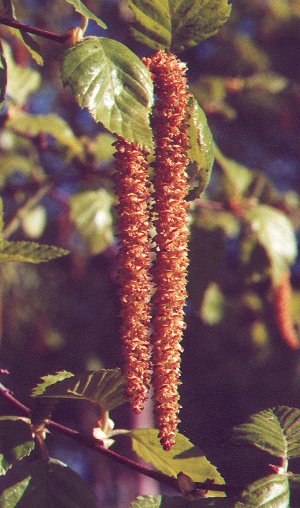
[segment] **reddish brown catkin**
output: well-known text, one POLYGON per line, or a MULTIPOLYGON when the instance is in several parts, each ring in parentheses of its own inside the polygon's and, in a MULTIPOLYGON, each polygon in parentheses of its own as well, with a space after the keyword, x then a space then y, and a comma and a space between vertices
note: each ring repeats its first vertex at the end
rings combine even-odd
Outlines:
POLYGON ((292 316, 291 311, 291 304, 292 288, 290 278, 290 272, 284 273, 278 286, 274 290, 274 302, 276 317, 277 324, 282 337, 285 343, 292 349, 300 349, 300 341, 294 325, 292 316))
POLYGON ((147 152, 138 145, 125 140, 120 136, 115 144, 117 151, 115 155, 116 163, 116 173, 115 177, 116 193, 119 199, 119 204, 117 204, 119 236, 119 275, 121 308, 120 313, 122 338, 124 358, 124 373, 127 384, 126 394, 133 409, 138 413, 142 411, 148 393, 150 382, 150 340, 149 336, 150 320, 150 293, 151 289, 150 274, 150 243, 149 238, 150 224, 149 199, 150 194, 147 152))
POLYGON ((180 373, 180 363, 182 334, 185 327, 183 309, 186 298, 186 275, 188 262, 187 247, 188 236, 187 219, 188 204, 185 199, 188 191, 187 173, 189 140, 187 132, 188 126, 188 105, 189 95, 185 76, 186 66, 171 53, 159 50, 154 56, 143 60, 152 74, 156 101, 153 121, 156 146, 155 174, 154 178, 155 200, 153 208, 155 225, 157 234, 154 238, 157 248, 157 255, 153 271, 156 290, 153 300, 153 330, 152 343, 153 379, 156 423, 159 429, 159 437, 165 450, 169 450, 174 444, 179 421, 178 414, 180 407, 178 389, 180 373))

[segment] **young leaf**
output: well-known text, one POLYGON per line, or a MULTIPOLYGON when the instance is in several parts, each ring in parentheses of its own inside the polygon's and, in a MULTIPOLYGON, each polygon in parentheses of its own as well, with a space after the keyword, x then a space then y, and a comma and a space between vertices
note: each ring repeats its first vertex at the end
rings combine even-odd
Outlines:
POLYGON ((196 45, 207 38, 217 33, 218 29, 226 22, 230 14, 231 8, 227 0, 168 0, 164 1, 158 0, 129 0, 129 6, 135 14, 136 21, 132 29, 133 36, 139 41, 155 49, 170 49, 174 52, 179 52, 196 45))
POLYGON ((110 132, 115 133, 131 141, 148 147, 152 147, 152 133, 149 123, 149 114, 153 100, 153 85, 150 73, 139 58, 124 45, 112 39, 93 37, 87 37, 66 52, 62 69, 62 80, 64 85, 70 86, 80 106, 87 108, 95 120, 102 123, 110 132))
POLYGON ((32 136, 36 136, 42 133, 50 135, 56 139, 58 143, 69 150, 71 156, 79 156, 83 153, 83 148, 82 144, 72 131, 67 122, 55 114, 41 115, 32 115, 28 113, 20 111, 10 107, 10 116, 6 124, 7 128, 12 129, 15 133, 26 134, 32 136))
POLYGON ((19 461, 25 457, 30 455, 35 446, 32 436, 32 431, 30 427, 30 420, 27 418, 23 418, 15 416, 2 416, 0 419, 0 475, 4 475, 12 466, 15 461, 19 461))
MULTIPOLYGON (((6 26, 6 29, 10 31, 10 33, 18 38, 20 42, 24 45, 31 55, 34 60, 35 60, 38 65, 43 65, 43 58, 40 53, 40 49, 38 45, 34 39, 26 32, 19 30, 15 28, 6 26)), ((16 15, 13 0, 2 0, 3 8, 1 10, 1 14, 6 17, 16 20, 16 15)))
POLYGON ((254 238, 264 250, 269 260, 271 271, 271 276, 275 286, 279 283, 283 274, 288 270, 290 265, 294 262, 297 254, 297 244, 293 227, 290 221, 284 213, 267 205, 258 205, 248 210, 245 215, 246 225, 250 227, 251 234, 246 242, 254 238))
POLYGON ((40 73, 35 70, 28 67, 24 67, 17 64, 16 63, 13 58, 10 46, 2 41, 5 58, 7 63, 7 88, 6 93, 20 106, 24 105, 29 95, 40 87, 41 77, 40 73))
POLYGON ((190 183, 193 198, 202 195, 209 183, 214 160, 213 147, 213 141, 212 134, 208 125, 206 116, 205 114, 194 97, 192 97, 190 103, 190 116, 188 133, 190 138, 190 147, 188 154, 191 165, 190 172, 192 177, 190 183), (197 182, 196 189, 195 188, 195 182, 197 182))
POLYGON ((69 378, 74 377, 74 374, 70 372, 64 370, 56 373, 57 374, 42 376, 41 378, 43 381, 36 386, 32 391, 32 396, 36 396, 43 395, 47 389, 51 386, 56 384, 57 383, 69 378))
POLYGON ((2 109, 3 103, 5 98, 7 82, 7 65, 5 57, 3 53, 3 48, 1 42, 0 45, 0 110, 2 109))
POLYGON ((290 506, 289 500, 290 496, 288 476, 276 474, 275 475, 271 475, 261 478, 247 487, 240 498, 240 502, 235 505, 238 508, 246 507, 251 508, 263 507, 264 508, 289 508, 290 506))
POLYGON ((23 262, 36 263, 46 262, 59 257, 69 254, 69 251, 53 246, 32 242, 20 241, 16 242, 12 241, 4 241, 1 246, 0 251, 0 262, 15 261, 23 262))
MULTIPOLYGON (((176 436, 176 443, 172 449, 168 452, 164 451, 158 438, 158 431, 155 429, 137 429, 129 432, 128 435, 132 440, 132 447, 136 454, 144 460, 151 463, 156 469, 169 476, 176 477, 181 472, 187 475, 195 482, 204 482, 209 479, 214 481, 217 484, 223 484, 224 480, 213 465, 208 461, 201 450, 195 446, 184 436, 178 433, 176 436)), ((225 495, 220 492, 214 492, 214 496, 222 497, 225 495)))
POLYGON ((107 25, 95 15, 79 0, 65 0, 69 3, 74 7, 76 11, 85 17, 96 22, 101 28, 106 29, 107 25))
POLYGON ((39 385, 33 390, 32 395, 36 396, 58 398, 66 398, 88 400, 101 406, 103 411, 108 411, 118 406, 126 401, 124 394, 125 383, 119 368, 114 369, 103 369, 98 371, 86 372, 76 375, 67 374, 66 378, 62 380, 54 378, 60 374, 53 376, 46 376, 43 383, 39 385))
POLYGON ((67 507, 86 508, 96 508, 96 500, 94 495, 79 475, 58 460, 51 459, 47 460, 41 460, 34 463, 27 469, 22 480, 3 491, 0 497, 0 507, 5 508, 25 507, 36 508, 46 507, 49 508, 67 507))
POLYGON ((94 191, 84 191, 72 196, 69 201, 71 212, 71 217, 75 224, 79 232, 85 241, 91 253, 95 255, 100 253, 107 249, 112 243, 114 238, 112 226, 113 221, 111 212, 111 208, 113 201, 113 196, 104 189, 94 191))
POLYGON ((154 496, 148 495, 150 496, 140 496, 131 503, 130 508, 208 508, 212 507, 221 508, 234 508, 234 504, 229 502, 228 499, 213 498, 207 499, 201 499, 194 501, 190 501, 178 496, 171 497, 158 495, 154 496))
POLYGON ((292 458, 296 458, 300 457, 300 410, 283 406, 279 406, 271 409, 264 410, 249 417, 248 423, 237 426, 233 429, 232 439, 234 443, 241 444, 251 444, 285 461, 292 458))

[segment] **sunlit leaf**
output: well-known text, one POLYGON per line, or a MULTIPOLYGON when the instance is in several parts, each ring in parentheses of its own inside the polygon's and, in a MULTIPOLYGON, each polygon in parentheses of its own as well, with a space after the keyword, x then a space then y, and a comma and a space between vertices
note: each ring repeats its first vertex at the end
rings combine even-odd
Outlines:
POLYGON ((224 318, 226 307, 226 302, 225 297, 220 288, 215 282, 211 282, 205 291, 200 314, 203 322, 209 325, 215 325, 219 323, 224 318))
POLYGON ((22 228, 25 234, 31 239, 38 239, 43 233, 45 229, 47 221, 47 212, 44 206, 39 205, 29 210, 25 216, 22 220, 22 228))
POLYGON ((108 162, 113 160, 113 156, 117 149, 112 145, 116 140, 115 136, 108 133, 100 133, 93 139, 88 138, 87 143, 88 152, 94 156, 97 162, 108 162))
POLYGON ((75 9, 76 11, 85 17, 96 22, 100 27, 106 29, 107 27, 105 23, 101 20, 87 8, 84 4, 84 3, 79 0, 67 0, 67 2, 71 4, 75 9))
POLYGON ((29 67, 24 67, 15 63, 9 45, 3 42, 4 53, 7 64, 7 88, 6 93, 19 105, 24 105, 29 95, 40 87, 41 80, 41 75, 35 70, 29 67))
POLYGON ((0 188, 6 184, 7 178, 15 172, 18 173, 22 173, 27 176, 31 175, 32 171, 32 161, 24 157, 13 152, 14 153, 0 153, 0 165, 1 169, 0 174, 0 188))
POLYGON ((61 145, 67 148, 72 156, 81 156, 83 149, 82 144, 72 131, 67 122, 60 117, 54 114, 42 115, 33 115, 10 108, 10 117, 6 124, 7 128, 12 129, 15 133, 26 134, 30 136, 36 136, 43 133, 50 135, 61 145))
POLYGON ((215 498, 205 499, 201 499, 193 501, 188 500, 178 496, 171 497, 165 496, 156 495, 150 496, 140 496, 131 503, 130 508, 207 508, 211 507, 222 508, 234 508, 234 504, 226 499, 215 498))
POLYGON ((139 58, 124 45, 112 39, 107 38, 87 37, 66 52, 62 69, 62 76, 63 84, 70 86, 80 106, 88 109, 95 120, 102 123, 111 133, 115 133, 131 141, 150 147, 152 143, 152 133, 149 123, 149 114, 153 100, 153 85, 150 73, 139 58))
MULTIPOLYGON (((275 285, 279 283, 283 274, 288 270, 290 265, 295 261, 297 253, 297 244, 294 229, 288 217, 282 212, 267 205, 257 205, 247 211, 245 215, 246 224, 250 230, 247 235, 246 242, 250 243, 253 238, 263 248, 268 258, 270 264, 271 270, 270 274, 275 285)), ((256 246, 254 242, 253 248, 256 246)), ((248 255, 252 254, 249 251, 248 255)), ((251 243, 248 245, 251 247, 251 243)))
POLYGON ((49 387, 56 384, 57 383, 69 378, 74 377, 74 374, 70 372, 63 370, 51 375, 41 376, 42 382, 37 385, 32 391, 32 396, 37 396, 42 395, 46 392, 49 387))
MULTIPOLYGON (((44 382, 36 387, 31 394, 35 396, 56 398, 66 398, 87 400, 99 404, 103 410, 110 410, 125 402, 124 390, 125 382, 120 369, 103 369, 98 371, 84 372, 80 374, 70 376, 71 373, 67 373, 68 377, 62 381, 58 379, 53 382, 54 376, 47 376, 43 378, 44 382)), ((64 375, 64 373, 58 373, 57 375, 64 375)))
POLYGON ((96 508, 96 499, 93 493, 78 474, 59 461, 52 459, 47 460, 41 460, 34 463, 23 473, 24 477, 22 480, 3 491, 0 497, 0 504, 1 508, 10 508, 21 507, 40 508, 44 507, 51 508, 76 508, 96 508))
POLYGON ((286 460, 300 457, 300 410, 283 406, 280 406, 262 411, 249 417, 248 422, 233 428, 232 441, 239 444, 251 444, 269 453, 274 456, 286 460))
POLYGON ((213 147, 213 140, 211 132, 208 125, 206 116, 196 100, 193 97, 190 102, 190 110, 191 116, 189 122, 189 129, 190 145, 191 147, 188 152, 189 159, 192 166, 189 171, 191 178, 191 183, 193 196, 197 197, 204 192, 209 183, 214 160, 213 147))
POLYGON ((243 493, 239 501, 241 501, 235 505, 238 508, 246 507, 253 508, 263 507, 264 508, 289 508, 290 506, 289 499, 290 501, 290 496, 288 476, 276 474, 277 475, 270 475, 262 478, 248 486, 246 490, 243 493))
POLYGON ((231 8, 227 0, 168 0, 164 1, 158 0, 129 0, 129 6, 135 14, 136 21, 132 31, 135 38, 139 41, 155 49, 170 49, 175 52, 183 51, 185 49, 196 45, 207 38, 215 34, 218 30, 227 20, 230 14, 231 8))
MULTIPOLYGON (((164 451, 158 438, 158 431, 155 429, 136 429, 129 432, 132 442, 133 449, 137 455, 147 462, 150 462, 156 469, 169 476, 176 477, 181 472, 187 475, 195 482, 204 482, 207 480, 212 480, 217 484, 223 484, 224 480, 213 465, 208 461, 201 450, 190 442, 186 437, 178 433, 176 436, 176 443, 170 451, 164 451)), ((220 492, 214 492, 214 496, 222 497, 225 495, 220 492)))
POLYGON ((16 242, 10 241, 4 241, 1 246, 0 253, 0 262, 14 261, 34 263, 39 263, 49 261, 56 258, 69 254, 69 251, 53 246, 31 242, 20 241, 16 242))
MULTIPOLYGON (((0 419, 0 475, 4 475, 12 466, 15 461, 19 461, 30 454, 35 445, 32 436, 32 431, 30 427, 30 420, 27 418, 23 418, 15 416, 2 416, 0 419)), ((0 505, 2 507, 1 502, 0 505)))
POLYGON ((112 224, 113 222, 111 210, 113 199, 112 195, 104 189, 94 191, 84 191, 74 195, 69 199, 71 213, 71 217, 74 222, 76 227, 85 241, 90 252, 95 255, 100 253, 107 249, 112 243, 114 239, 112 224))

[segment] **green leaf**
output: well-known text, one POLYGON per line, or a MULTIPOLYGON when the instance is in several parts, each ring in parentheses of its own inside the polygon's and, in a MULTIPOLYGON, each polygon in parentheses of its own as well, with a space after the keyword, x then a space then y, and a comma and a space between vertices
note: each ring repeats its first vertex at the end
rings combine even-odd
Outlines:
POLYGON ((74 377, 74 374, 70 372, 63 370, 64 371, 60 371, 53 375, 47 375, 40 378, 44 381, 43 382, 38 384, 32 391, 32 396, 39 396, 44 394, 47 389, 51 386, 56 384, 57 383, 69 378, 74 377))
MULTIPOLYGON (((43 58, 41 54, 40 55, 40 50, 39 46, 33 38, 26 32, 19 30, 15 28, 6 26, 6 28, 10 33, 18 38, 20 42, 24 45, 31 55, 34 60, 35 60, 38 65, 43 65, 43 58)), ((2 0, 3 7, 1 10, 1 15, 12 19, 17 20, 13 0, 2 0)))
POLYGON ((148 147, 152 147, 152 133, 149 122, 149 115, 153 100, 153 85, 150 73, 139 58, 124 45, 114 40, 107 38, 87 37, 66 52, 62 69, 62 79, 64 86, 69 84, 81 108, 86 106, 96 122, 101 122, 111 133, 115 133, 131 141, 148 147))
POLYGON ((191 177, 190 186, 192 186, 192 196, 198 197, 199 195, 203 194, 209 183, 211 177, 211 173, 214 161, 213 146, 213 141, 212 134, 208 125, 206 115, 199 105, 195 98, 192 97, 190 103, 190 123, 188 132, 190 139, 191 148, 189 149, 188 154, 191 165, 189 172, 191 177))
POLYGON ((213 326, 219 323, 223 320, 225 314, 226 308, 226 301, 225 297, 220 288, 218 284, 211 282, 205 291, 200 313, 203 323, 213 326))
POLYGON ((130 508, 207 508, 211 507, 222 508, 232 508, 235 506, 231 503, 226 499, 215 498, 205 499, 201 499, 194 501, 190 501, 178 496, 172 497, 156 495, 157 496, 151 495, 147 496, 140 496, 131 503, 130 508))
POLYGON ((250 416, 247 423, 239 425, 233 429, 232 439, 234 443, 241 444, 250 444, 286 461, 292 458, 296 458, 300 457, 300 410, 283 406, 279 406, 274 408, 265 410, 250 416))
POLYGON ((23 173, 27 176, 31 175, 32 171, 32 160, 26 158, 22 155, 19 155, 13 152, 14 153, 0 153, 0 165, 1 169, 0 176, 0 189, 4 186, 6 182, 8 177, 14 172, 23 173))
POLYGON ((55 114, 41 115, 32 115, 28 113, 22 112, 14 108, 10 108, 10 117, 6 123, 6 127, 13 130, 15 133, 24 134, 31 136, 36 136, 42 133, 48 134, 55 138, 58 143, 69 150, 71 156, 80 156, 84 150, 81 142, 75 135, 67 122, 55 114))
POLYGON ((289 508, 290 504, 289 502, 290 498, 289 483, 287 475, 277 475, 270 475, 262 478, 248 486, 242 494, 240 501, 241 502, 236 504, 236 507, 259 508, 259 507, 268 508, 289 508))
POLYGON ((174 52, 179 52, 196 45, 207 38, 216 34, 218 30, 227 20, 230 14, 231 8, 227 0, 168 0, 164 1, 158 0, 129 0, 129 6, 135 15, 136 21, 132 29, 133 36, 139 41, 155 49, 170 49, 174 52))
POLYGON ((16 242, 12 241, 4 241, 1 246, 0 253, 0 262, 15 261, 23 262, 36 263, 46 262, 59 257, 69 254, 69 251, 53 246, 32 242, 20 241, 16 242))
POLYGON ((239 163, 234 160, 227 158, 220 150, 216 145, 214 145, 213 152, 216 160, 222 170, 223 174, 222 185, 222 189, 225 194, 228 198, 234 197, 239 199, 246 194, 256 175, 255 173, 245 166, 239 163))
POLYGON ((3 103, 5 99, 7 83, 7 65, 5 57, 3 53, 3 48, 1 42, 0 45, 0 110, 2 109, 3 103))
POLYGON ((100 133, 93 139, 89 138, 86 140, 88 152, 94 156, 97 162, 105 163, 109 162, 113 160, 113 156, 116 151, 116 147, 112 145, 116 140, 115 136, 114 136, 109 133, 100 133))
POLYGON ((0 506, 3 508, 28 507, 33 508, 74 508, 96 508, 96 500, 93 493, 78 474, 59 461, 53 459, 36 461, 25 473, 24 477, 21 481, 3 491, 0 497, 0 506))
MULTIPOLYGON (((23 418, 15 416, 2 416, 0 419, 0 475, 4 475, 12 466, 15 461, 19 461, 25 457, 30 455, 35 446, 32 436, 32 431, 30 427, 30 420, 27 418, 23 418)), ((1 502, 0 505, 2 507, 1 502)))
MULTIPOLYGON (((144 460, 151 463, 156 469, 169 476, 176 477, 181 472, 187 475, 195 482, 204 482, 209 479, 214 481, 217 484, 224 484, 224 480, 213 465, 208 461, 201 450, 190 442, 186 437, 178 433, 176 436, 176 443, 170 451, 164 451, 158 438, 158 431, 155 429, 136 429, 127 433, 132 440, 132 447, 136 454, 144 460)), ((222 497, 225 495, 220 492, 214 492, 215 496, 222 497)))
POLYGON ((7 64, 7 88, 6 92, 17 104, 21 106, 25 104, 29 95, 34 92, 39 88, 41 81, 41 77, 40 73, 33 69, 16 64, 13 58, 10 46, 2 41, 5 57, 7 64))
POLYGON ((275 286, 279 283, 283 274, 288 270, 290 265, 295 261, 297 254, 297 244, 294 230, 290 221, 284 213, 267 205, 258 205, 246 211, 245 218, 246 224, 250 229, 250 235, 247 233, 246 246, 254 239, 264 250, 269 261, 271 270, 271 276, 275 286))
POLYGON ((102 28, 106 29, 107 25, 94 14, 79 0, 65 0, 69 3, 74 7, 76 11, 86 18, 87 18, 94 21, 102 28))
POLYGON ((90 252, 95 255, 100 253, 107 249, 113 242, 114 238, 112 226, 113 221, 112 217, 111 208, 113 201, 113 196, 104 189, 94 191, 84 191, 72 196, 69 201, 71 213, 71 217, 75 225, 82 237, 85 241, 90 252))
MULTIPOLYGON (((32 395, 36 396, 58 398, 66 398, 88 400, 101 406, 102 410, 108 411, 118 406, 126 401, 124 394, 125 381, 119 368, 114 369, 102 369, 98 371, 85 372, 71 377, 71 373, 67 373, 66 379, 61 380, 51 376, 46 376, 43 383, 39 385, 33 390, 32 395)), ((64 373, 59 373, 55 376, 64 375, 64 373)))

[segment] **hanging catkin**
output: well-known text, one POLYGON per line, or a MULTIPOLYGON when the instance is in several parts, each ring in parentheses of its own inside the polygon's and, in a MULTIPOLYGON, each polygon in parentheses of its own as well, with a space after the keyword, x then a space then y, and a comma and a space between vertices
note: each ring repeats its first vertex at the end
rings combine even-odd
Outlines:
POLYGON ((179 383, 182 333, 185 327, 183 309, 186 298, 186 276, 188 261, 188 239, 187 216, 188 204, 186 200, 188 189, 187 173, 189 140, 187 132, 188 126, 188 107, 189 95, 185 76, 186 66, 171 53, 159 50, 153 57, 143 60, 152 74, 155 96, 155 107, 153 121, 156 150, 155 148, 154 204, 153 209, 156 232, 154 239, 156 246, 156 257, 153 272, 156 289, 153 300, 153 334, 151 339, 153 350, 152 354, 154 398, 156 422, 159 429, 159 436, 164 449, 168 450, 173 446, 179 421, 178 414, 180 408, 178 388, 179 383))
POLYGON ((125 140, 120 136, 115 144, 117 151, 115 155, 116 165, 115 186, 119 203, 117 207, 119 236, 119 266, 121 335, 122 335, 124 363, 124 374, 127 381, 127 396, 134 411, 138 413, 142 411, 148 393, 150 381, 150 341, 149 337, 150 317, 150 251, 149 232, 150 228, 149 213, 149 177, 147 157, 147 152, 138 145, 125 140))

